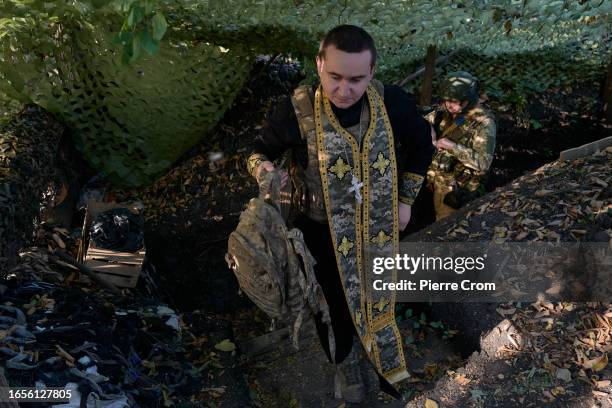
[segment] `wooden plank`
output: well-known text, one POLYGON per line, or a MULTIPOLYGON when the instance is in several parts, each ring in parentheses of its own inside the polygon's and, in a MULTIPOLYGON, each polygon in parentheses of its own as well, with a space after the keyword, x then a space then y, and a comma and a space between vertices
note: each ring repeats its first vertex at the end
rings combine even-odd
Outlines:
POLYGON ((89 260, 84 264, 91 269, 98 272, 111 273, 116 275, 129 276, 138 275, 140 271, 140 266, 136 265, 129 265, 118 263, 101 261, 99 260, 89 260))
POLYGON ((266 352, 276 348, 278 343, 289 337, 289 327, 285 327, 246 341, 239 346, 247 357, 252 357, 266 352))
POLYGON ((560 154, 559 160, 564 161, 573 160, 577 158, 591 155, 600 150, 602 150, 609 146, 612 146, 612 136, 611 136, 577 147, 563 151, 560 154))
POLYGON ((132 288, 136 286, 140 273, 140 265, 129 265, 118 263, 108 262, 96 260, 87 260, 84 265, 91 269, 98 277, 119 287, 123 287, 132 288))
POLYGON ((145 253, 144 248, 136 253, 122 252, 106 249, 92 247, 90 243, 86 256, 85 260, 106 260, 110 261, 123 263, 127 264, 142 265, 144 259, 145 253))
POLYGON ((79 262, 76 261, 71 255, 64 251, 56 249, 52 254, 56 256, 52 256, 49 258, 55 262, 57 261, 52 259, 56 257, 76 267, 83 273, 102 287, 114 294, 119 296, 123 296, 122 292, 115 286, 100 278, 97 273, 93 271, 88 267, 79 262))
MULTIPOLYGON (((96 275, 101 279, 108 283, 113 285, 119 288, 134 288, 138 282, 134 278, 114 275, 109 274, 97 273, 96 275)), ((90 278, 84 275, 82 275, 80 279, 81 282, 89 282, 90 278)))
MULTIPOLYGON (((250 358, 266 353, 270 351, 279 349, 283 343, 286 347, 293 349, 293 346, 290 337, 289 327, 283 327, 283 328, 276 330, 240 343, 240 348, 245 355, 250 358)), ((300 327, 300 344, 316 334, 315 320, 309 319, 300 327)))

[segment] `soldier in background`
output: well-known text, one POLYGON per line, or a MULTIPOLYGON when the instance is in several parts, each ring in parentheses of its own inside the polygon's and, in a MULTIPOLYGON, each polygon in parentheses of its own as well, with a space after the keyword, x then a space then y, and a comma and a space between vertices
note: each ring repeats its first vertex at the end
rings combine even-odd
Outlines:
POLYGON ((479 100, 480 87, 477 79, 468 72, 450 72, 441 87, 441 97, 443 101, 439 109, 431 113, 426 117, 433 126, 437 136, 436 146, 437 150, 427 173, 427 184, 433 191, 434 206, 437 220, 447 217, 469 201, 484 194, 484 182, 491 164, 495 148, 496 126, 495 120, 491 112, 480 105, 479 100))

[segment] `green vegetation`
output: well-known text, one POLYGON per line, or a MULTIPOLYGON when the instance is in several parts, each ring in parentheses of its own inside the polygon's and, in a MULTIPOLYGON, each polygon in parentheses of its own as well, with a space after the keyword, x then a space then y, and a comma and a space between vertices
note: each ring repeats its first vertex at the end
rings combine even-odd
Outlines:
MULTIPOLYGON (((217 1, 181 0, 7 0, 0 2, 0 113, 7 115, 24 103, 34 102, 60 116, 71 129, 75 143, 92 166, 107 173, 115 183, 134 186, 150 183, 209 131, 229 107, 247 76, 255 55, 283 53, 302 59, 310 80, 314 80, 312 56, 323 33, 340 22, 362 25, 377 40, 380 52, 378 76, 384 80, 397 82, 422 63, 428 45, 435 44, 440 53, 457 52, 445 69, 467 69, 482 78, 491 97, 510 101, 523 100, 533 93, 581 79, 597 78, 603 74, 609 51, 609 32, 612 3, 604 0, 590 1, 517 0, 448 2, 444 1, 334 1, 239 0, 217 1)), ((410 90, 419 83, 406 84, 410 90)))

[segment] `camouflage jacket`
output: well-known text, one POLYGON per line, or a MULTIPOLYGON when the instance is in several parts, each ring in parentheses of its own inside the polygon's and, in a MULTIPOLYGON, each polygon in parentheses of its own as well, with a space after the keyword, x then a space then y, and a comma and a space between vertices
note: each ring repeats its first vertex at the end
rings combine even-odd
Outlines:
POLYGON ((433 182, 435 177, 453 178, 462 186, 467 186, 472 190, 476 189, 487 172, 491 164, 495 148, 496 128, 495 119, 490 111, 482 107, 477 107, 468 111, 465 115, 453 118, 451 114, 443 110, 438 110, 431 113, 426 117, 436 130, 438 140, 442 138, 447 138, 456 144, 453 150, 438 150, 435 154, 427 174, 427 182, 433 182))

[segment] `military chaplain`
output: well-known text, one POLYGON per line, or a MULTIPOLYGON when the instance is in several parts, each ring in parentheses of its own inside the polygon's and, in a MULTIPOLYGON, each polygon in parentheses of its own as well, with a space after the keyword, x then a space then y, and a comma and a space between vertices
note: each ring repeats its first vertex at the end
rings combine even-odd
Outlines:
POLYGON ((299 86, 291 97, 280 101, 268 115, 264 126, 254 143, 248 162, 249 172, 258 179, 262 172, 275 170, 273 162, 290 148, 296 165, 292 181, 298 188, 302 212, 294 221, 294 226, 302 230, 306 243, 316 260, 315 273, 329 305, 335 344, 329 344, 325 326, 317 322, 317 331, 329 359, 336 364, 336 396, 348 402, 359 402, 379 387, 395 396, 400 396, 392 385, 408 377, 401 339, 394 315, 394 296, 382 295, 372 290, 367 273, 368 258, 374 252, 392 254, 398 253, 399 232, 405 228, 410 220, 412 204, 423 182, 434 151, 429 123, 418 114, 413 99, 398 86, 386 86, 373 79, 377 55, 373 39, 361 28, 350 25, 341 25, 329 31, 321 42, 316 62, 320 83, 315 86, 299 86))
POLYGON ((480 87, 478 80, 469 72, 450 72, 441 85, 440 95, 443 102, 439 108, 427 116, 437 134, 437 150, 427 175, 428 186, 433 189, 433 200, 437 220, 447 217, 470 200, 484 194, 484 183, 493 159, 496 137, 496 124, 492 113, 479 103, 480 87))

